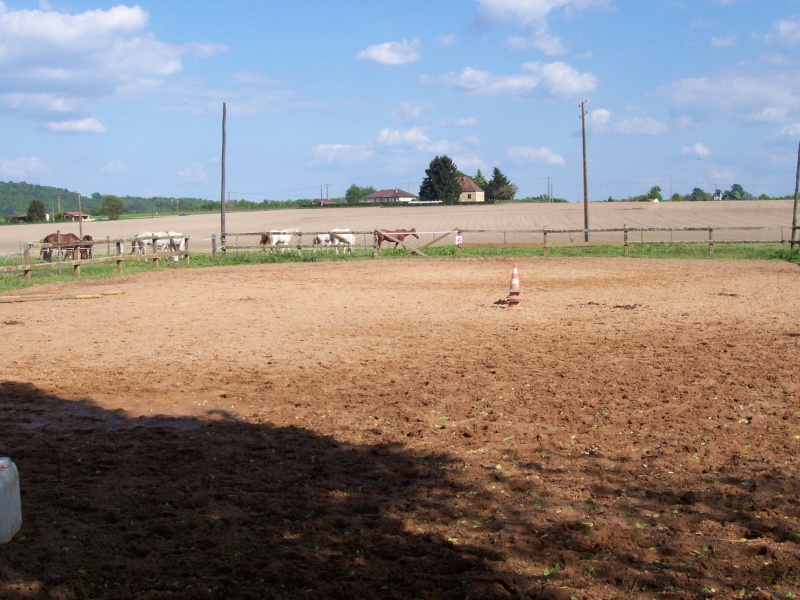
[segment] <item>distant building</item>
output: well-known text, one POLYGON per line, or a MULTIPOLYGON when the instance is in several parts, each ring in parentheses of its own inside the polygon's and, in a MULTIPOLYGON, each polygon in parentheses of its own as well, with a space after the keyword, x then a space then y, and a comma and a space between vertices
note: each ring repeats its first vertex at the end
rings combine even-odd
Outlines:
POLYGON ((325 198, 320 198, 312 200, 312 205, 315 206, 321 206, 332 205, 336 204, 336 202, 332 200, 325 198))
POLYGON ((380 190, 366 196, 361 200, 366 203, 385 203, 398 202, 407 203, 417 198, 417 196, 398 188, 381 190, 380 190))
POLYGON ((80 212, 65 212, 63 217, 67 220, 70 220, 74 222, 83 221, 90 221, 90 215, 80 212))
POLYGON ((459 197, 459 202, 464 203, 468 203, 485 202, 485 193, 469 176, 461 176, 457 178, 461 189, 461 193, 459 197))

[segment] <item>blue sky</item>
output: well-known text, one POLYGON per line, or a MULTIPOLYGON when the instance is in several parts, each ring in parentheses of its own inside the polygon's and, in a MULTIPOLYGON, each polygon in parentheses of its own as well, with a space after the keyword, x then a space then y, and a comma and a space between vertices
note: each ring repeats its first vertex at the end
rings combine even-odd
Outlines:
POLYGON ((379 189, 399 187, 416 194, 432 158, 446 153, 469 176, 499 167, 519 189, 518 197, 546 194, 549 181, 556 196, 582 202, 583 180, 580 103, 585 100, 589 200, 634 196, 660 185, 663 195, 742 185, 749 193, 793 194, 800 132, 800 0, 408 0, 400 1, 145 0, 136 5, 97 1, 8 0, 0 5, 0 180, 52 185, 88 194, 220 198, 222 103, 227 107, 226 191, 246 200, 341 197, 351 184, 379 189))

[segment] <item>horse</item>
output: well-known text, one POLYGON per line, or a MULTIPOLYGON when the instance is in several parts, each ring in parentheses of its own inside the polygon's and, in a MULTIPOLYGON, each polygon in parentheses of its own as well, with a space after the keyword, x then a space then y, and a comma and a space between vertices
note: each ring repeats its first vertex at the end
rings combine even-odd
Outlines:
POLYGON ((70 243, 70 245, 60 245, 56 248, 50 247, 42 247, 41 252, 42 259, 48 262, 52 262, 53 249, 56 249, 59 255, 63 252, 65 260, 67 257, 74 258, 74 250, 80 247, 80 255, 82 259, 88 258, 88 251, 86 246, 82 246, 78 243, 88 238, 91 242, 91 236, 84 236, 83 240, 73 233, 54 233, 48 235, 40 241, 43 244, 61 244, 70 243))
MULTIPOLYGON (((173 231, 169 231, 165 233, 169 236, 168 244, 172 252, 180 252, 184 251, 186 242, 185 237, 182 233, 177 232, 173 231)), ((178 256, 172 256, 173 261, 178 262, 179 258, 178 256)))
POLYGON ((316 252, 318 247, 322 247, 327 253, 327 247, 331 245, 331 233, 318 233, 314 236, 313 245, 312 243, 314 252, 316 252))
POLYGON ((175 243, 179 243, 176 241, 171 243, 169 238, 183 235, 176 232, 151 232, 143 231, 136 234, 132 240, 132 247, 131 254, 146 254, 146 246, 152 246, 155 237, 156 248, 158 252, 165 252, 175 243))
POLYGON ((352 254, 356 239, 355 236, 350 229, 332 229, 330 233, 330 242, 334 247, 336 254, 338 254, 338 245, 344 245, 344 251, 352 254))
POLYGON ((268 232, 262 233, 261 238, 259 243, 262 247, 262 251, 266 253, 266 246, 269 244, 274 251, 277 246, 281 246, 283 251, 289 248, 289 245, 293 236, 298 233, 299 229, 295 227, 294 229, 282 230, 272 230, 268 232))
POLYGON ((376 231, 376 237, 378 245, 378 251, 380 252, 382 243, 385 241, 390 242, 395 241, 394 250, 407 236, 412 236, 419 239, 419 235, 417 233, 415 228, 408 230, 404 229, 388 230, 385 229, 376 231), (384 234, 388 234, 392 239, 391 239, 384 234))

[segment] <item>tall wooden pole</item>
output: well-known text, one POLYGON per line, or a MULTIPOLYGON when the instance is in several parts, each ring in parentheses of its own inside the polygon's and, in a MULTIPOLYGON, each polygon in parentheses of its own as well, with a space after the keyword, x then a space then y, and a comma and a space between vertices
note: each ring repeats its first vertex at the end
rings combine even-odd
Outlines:
POLYGON ((82 219, 81 199, 81 195, 79 192, 78 197, 78 202, 79 224, 79 237, 83 238, 82 229, 83 217, 82 219))
POLYGON ((226 247, 226 225, 225 221, 226 213, 226 200, 225 196, 226 180, 226 103, 223 101, 222 132, 222 145, 221 168, 221 237, 222 253, 225 257, 226 247))
POLYGON ((790 249, 793 250, 796 243, 797 222, 798 202, 798 193, 800 186, 800 143, 798 146, 798 158, 796 172, 796 182, 794 198, 793 216, 791 238, 790 249))
POLYGON ((585 233, 584 238, 585 242, 589 242, 589 236, 588 197, 587 166, 586 145, 585 120, 585 101, 581 101, 581 108, 582 133, 583 155, 583 178, 584 200, 584 225, 585 233))

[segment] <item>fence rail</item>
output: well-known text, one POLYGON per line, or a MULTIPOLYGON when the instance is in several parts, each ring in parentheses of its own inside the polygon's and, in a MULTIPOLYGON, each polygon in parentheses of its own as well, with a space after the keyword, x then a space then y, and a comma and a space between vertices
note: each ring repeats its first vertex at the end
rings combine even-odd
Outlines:
POLYGON ((161 260, 171 258, 177 261, 182 257, 188 265, 190 260, 189 237, 183 236, 149 236, 141 238, 104 238, 100 239, 50 243, 38 242, 27 242, 23 245, 22 264, 0 267, 0 273, 13 272, 22 272, 26 282, 30 282, 32 270, 45 270, 65 266, 72 266, 74 278, 80 277, 81 266, 111 262, 116 262, 118 275, 122 273, 122 264, 127 261, 152 260, 157 267, 161 260), (55 252, 59 257, 64 253, 64 260, 34 262, 31 257, 33 248, 40 248, 42 257, 52 257, 55 252), (94 247, 107 245, 108 256, 94 257, 94 247), (127 241, 133 250, 130 254, 124 254, 124 246, 127 241), (169 250, 165 250, 165 246, 159 240, 166 240, 170 242, 169 250), (177 245, 174 240, 182 240, 177 245), (140 251, 136 251, 138 242, 140 251), (82 257, 85 250, 86 258, 82 257), (72 259, 67 262, 68 256, 72 259), (148 248, 152 249, 149 253, 148 248))
MULTIPOLYGON (((741 226, 721 227, 624 227, 586 229, 582 228, 492 229, 456 229, 440 231, 416 231, 420 238, 414 246, 407 246, 404 241, 397 240, 404 250, 425 256, 423 249, 436 245, 456 245, 458 255, 463 247, 541 247, 545 257, 549 248, 568 246, 621 245, 626 257, 630 246, 660 244, 707 244, 709 256, 713 255, 715 244, 795 244, 794 235, 800 226, 774 227, 741 226), (751 232, 750 236, 743 236, 741 232, 751 232)), ((0 267, 0 274, 21 272, 29 283, 33 271, 72 266, 74 278, 79 278, 81 266, 112 262, 116 262, 118 274, 122 273, 124 263, 128 261, 151 260, 156 267, 165 259, 190 261, 189 236, 175 238, 152 236, 143 239, 139 252, 134 244, 142 241, 138 238, 103 238, 86 241, 53 243, 25 242, 21 254, 21 264, 0 267), (71 260, 51 262, 34 262, 31 251, 37 248, 52 252, 75 247, 90 249, 87 258, 76 258, 78 251, 73 251, 71 260), (182 239, 183 248, 165 250, 158 240, 182 239), (106 246, 107 256, 95 256, 95 250, 106 246), (134 249, 125 255, 125 245, 134 249)), ((228 233, 218 239, 216 234, 200 240, 210 240, 212 259, 216 260, 216 253, 278 249, 274 246, 240 242, 241 238, 261 237, 266 231, 228 233)), ((313 232, 286 231, 284 235, 291 234, 291 243, 280 248, 300 254, 304 251, 325 248, 312 242, 317 234, 330 234, 330 231, 313 232)), ((339 248, 354 248, 372 251, 373 258, 378 256, 377 229, 346 232, 355 236, 356 242, 353 246, 332 245, 328 247, 338 253, 339 248)), ((393 243, 391 232, 388 237, 393 243)))

